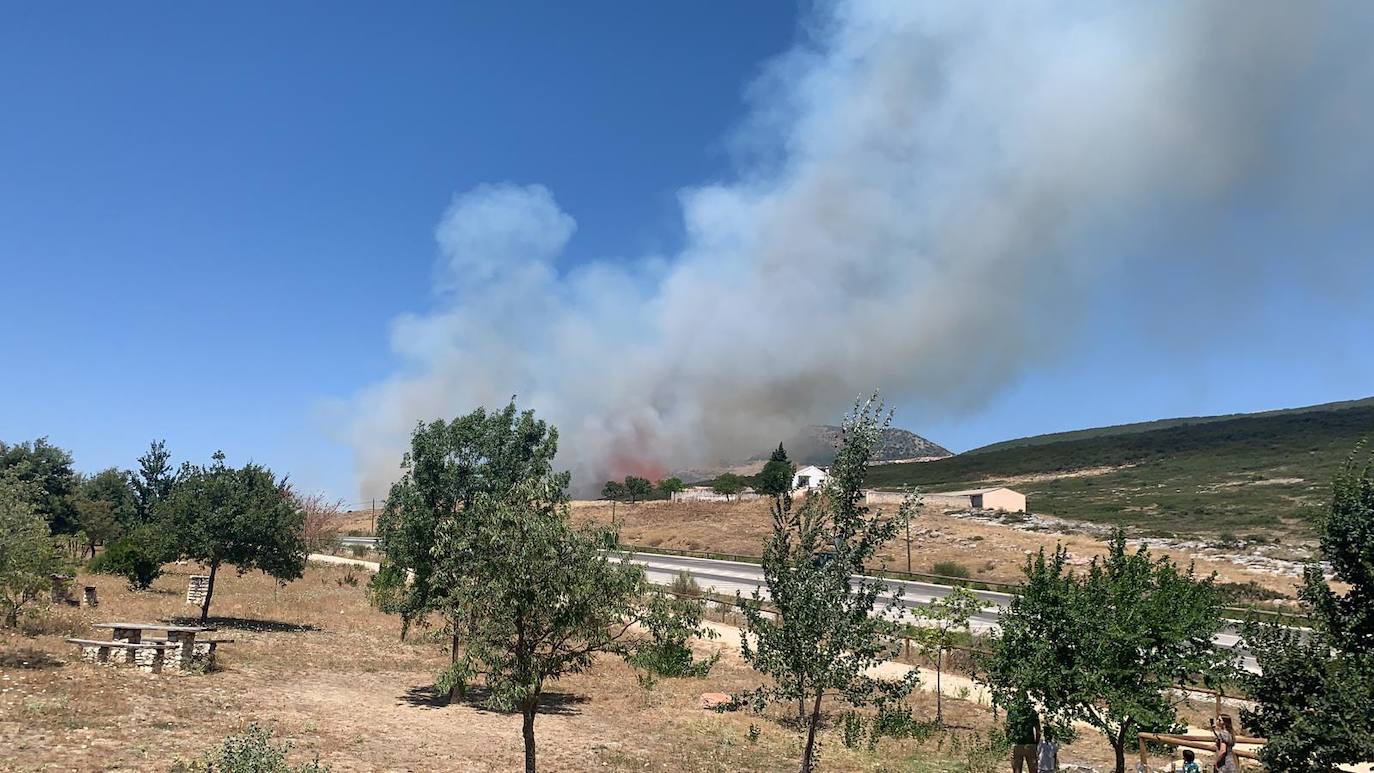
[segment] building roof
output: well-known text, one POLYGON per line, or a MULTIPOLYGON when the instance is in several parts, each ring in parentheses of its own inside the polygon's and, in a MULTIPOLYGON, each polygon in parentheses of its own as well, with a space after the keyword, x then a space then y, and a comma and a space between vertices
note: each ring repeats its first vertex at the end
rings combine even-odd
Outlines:
POLYGON ((1005 487, 990 487, 985 488, 940 492, 921 492, 934 496, 964 496, 985 494, 997 491, 1012 491, 1012 493, 1021 493, 1005 487))

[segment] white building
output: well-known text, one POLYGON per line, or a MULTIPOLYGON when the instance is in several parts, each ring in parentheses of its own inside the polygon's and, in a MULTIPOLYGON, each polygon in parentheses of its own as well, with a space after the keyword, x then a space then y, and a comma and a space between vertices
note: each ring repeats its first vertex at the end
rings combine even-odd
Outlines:
POLYGON ((825 482, 828 477, 827 469, 811 465, 808 465, 797 470, 794 475, 792 483, 792 491, 802 490, 800 489, 813 490, 819 489, 825 482))

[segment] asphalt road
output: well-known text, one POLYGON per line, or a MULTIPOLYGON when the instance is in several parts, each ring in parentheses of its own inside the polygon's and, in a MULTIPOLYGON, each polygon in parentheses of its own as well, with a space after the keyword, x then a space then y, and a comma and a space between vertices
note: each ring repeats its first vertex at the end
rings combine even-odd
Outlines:
MULTIPOLYGON (((757 589, 767 598, 761 566, 751 563, 673 555, 639 553, 630 555, 628 560, 643 567, 650 583, 669 586, 680 574, 686 573, 704 590, 729 595, 737 593, 748 597, 757 589)), ((943 597, 952 590, 952 586, 923 582, 892 579, 880 580, 893 592, 879 599, 879 607, 885 609, 891 606, 909 610, 943 597)), ((975 589, 974 593, 983 603, 985 607, 970 620, 970 630, 975 633, 996 632, 1001 611, 1010 603, 1011 594, 975 589)), ((1241 643, 1234 627, 1229 625, 1213 639, 1220 648, 1237 649, 1241 643)), ((345 536, 341 541, 345 546, 358 545, 370 547, 375 545, 375 538, 345 536)), ((1243 667, 1256 672, 1258 664, 1246 653, 1242 658, 1243 667)), ((905 610, 902 616, 910 622, 920 623, 918 619, 905 610)), ((613 555, 612 560, 624 560, 613 555)))

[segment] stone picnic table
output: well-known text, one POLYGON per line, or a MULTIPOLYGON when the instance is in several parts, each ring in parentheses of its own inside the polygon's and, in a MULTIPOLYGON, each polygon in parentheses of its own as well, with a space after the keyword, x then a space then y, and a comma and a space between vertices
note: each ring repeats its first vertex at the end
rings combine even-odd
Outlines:
POLYGON ((82 647, 83 659, 91 662, 110 663, 133 663, 143 670, 158 674, 167 665, 179 670, 188 670, 197 659, 212 663, 216 647, 219 643, 230 643, 231 639, 197 639, 197 635, 214 629, 209 627, 172 625, 158 623, 109 622, 93 624, 94 629, 111 629, 111 639, 104 640, 67 639, 82 647), (165 635, 164 639, 143 640, 144 632, 159 632, 165 635))

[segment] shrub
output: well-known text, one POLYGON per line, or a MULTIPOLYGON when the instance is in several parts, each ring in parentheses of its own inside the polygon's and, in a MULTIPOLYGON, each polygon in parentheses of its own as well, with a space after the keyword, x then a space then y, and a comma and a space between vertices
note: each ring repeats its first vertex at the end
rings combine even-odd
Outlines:
POLYGON ((180 765, 174 767, 173 771, 204 773, 327 773, 328 767, 320 763, 317 756, 312 762, 294 766, 287 759, 291 746, 289 742, 274 744, 269 730, 251 722, 242 733, 227 738, 219 748, 206 754, 201 760, 188 766, 180 765))
POLYGON ((953 561, 942 561, 934 564, 932 571, 933 574, 955 578, 966 578, 970 577, 970 571, 968 567, 961 563, 953 561))
POLYGON ((631 665, 652 674, 670 677, 705 677, 718 659, 718 654, 703 660, 695 660, 689 642, 692 637, 715 638, 718 634, 701 624, 705 604, 698 600, 673 597, 662 593, 652 596, 641 623, 650 633, 651 639, 637 646, 628 659, 631 665))
POLYGON ((144 527, 136 530, 110 544, 103 553, 99 554, 89 562, 88 567, 93 572, 123 576, 127 581, 131 590, 146 590, 162 573, 162 567, 167 551, 160 538, 150 527, 144 527))
POLYGON ((362 558, 368 553, 368 548, 363 545, 355 544, 349 546, 349 553, 355 558, 362 558))

